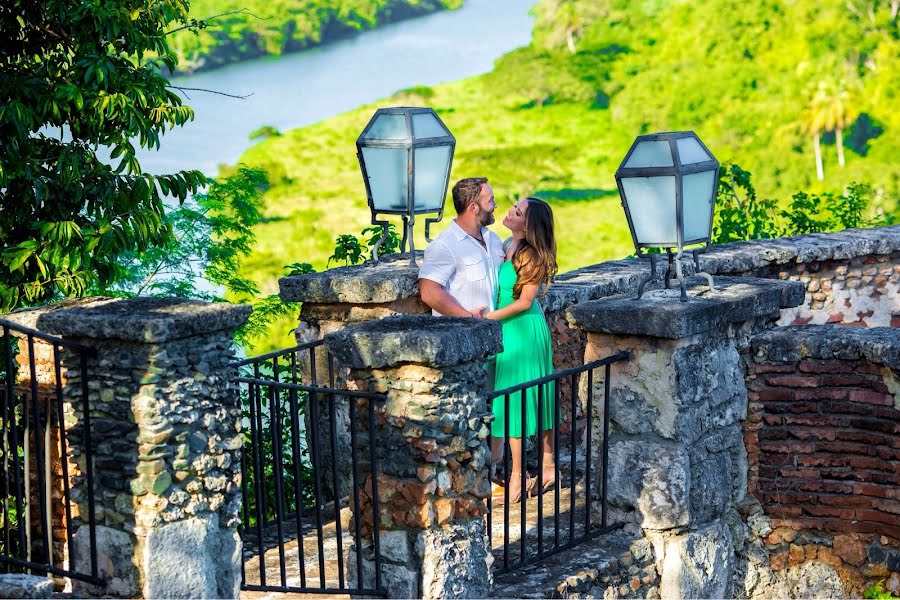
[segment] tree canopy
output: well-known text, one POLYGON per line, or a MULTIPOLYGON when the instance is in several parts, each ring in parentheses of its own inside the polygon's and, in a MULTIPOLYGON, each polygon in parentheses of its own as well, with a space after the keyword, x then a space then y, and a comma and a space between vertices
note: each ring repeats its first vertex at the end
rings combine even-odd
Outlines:
POLYGON ((199 170, 156 175, 142 172, 135 146, 158 150, 162 134, 193 119, 193 113, 161 74, 162 66, 174 71, 177 61, 168 44, 167 33, 197 26, 189 20, 189 1, 181 0, 83 2, 79 0, 12 0, 0 6, 0 36, 6 45, 0 63, 0 210, 0 310, 53 297, 56 293, 77 294, 91 287, 105 287, 121 275, 120 257, 166 244, 172 237, 171 225, 164 219, 166 195, 181 202, 208 182, 199 170))

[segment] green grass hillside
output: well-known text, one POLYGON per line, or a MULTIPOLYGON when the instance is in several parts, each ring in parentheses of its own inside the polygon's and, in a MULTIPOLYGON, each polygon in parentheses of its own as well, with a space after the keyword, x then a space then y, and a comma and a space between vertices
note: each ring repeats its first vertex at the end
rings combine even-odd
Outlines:
POLYGON ((375 27, 380 24, 396 21, 448 8, 457 8, 463 4, 461 0, 286 0, 191 0, 191 18, 201 20, 222 14, 209 22, 209 26, 195 34, 186 30, 175 33, 170 39, 171 47, 179 57, 179 69, 182 74, 212 68, 237 61, 299 50, 375 27))
POLYGON ((709 0, 703 4, 658 0, 642 2, 583 0, 541 0, 534 9, 537 18, 532 45, 504 55, 489 74, 429 89, 415 89, 261 143, 248 150, 240 161, 269 169, 273 185, 265 195, 267 221, 258 228, 258 249, 244 268, 268 291, 275 291, 283 264, 302 261, 323 269, 338 233, 357 233, 370 221, 355 152, 355 140, 376 107, 401 104, 434 106, 458 140, 452 178, 488 175, 504 212, 515 195, 539 194, 552 203, 557 219, 561 271, 627 255, 633 251, 612 175, 637 133, 693 128, 721 161, 732 160, 753 173, 759 195, 784 200, 798 190, 839 192, 851 181, 864 181, 875 186, 875 204, 896 213, 900 186, 900 113, 896 109, 900 84, 900 43, 891 4, 838 0, 746 3, 728 0, 709 0), (821 134, 824 180, 817 180, 812 132, 821 134), (841 125, 846 164, 838 166, 835 122, 841 125))

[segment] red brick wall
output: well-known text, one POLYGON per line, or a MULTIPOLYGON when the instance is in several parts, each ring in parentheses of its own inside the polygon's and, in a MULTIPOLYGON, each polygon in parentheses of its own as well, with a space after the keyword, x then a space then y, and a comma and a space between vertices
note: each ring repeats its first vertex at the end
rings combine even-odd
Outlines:
POLYGON ((887 368, 864 360, 839 361, 806 358, 790 362, 755 362, 750 365, 747 379, 750 401, 744 436, 750 461, 749 491, 759 500, 776 527, 832 533, 860 533, 887 536, 900 546, 900 411, 895 398, 886 385, 887 368))

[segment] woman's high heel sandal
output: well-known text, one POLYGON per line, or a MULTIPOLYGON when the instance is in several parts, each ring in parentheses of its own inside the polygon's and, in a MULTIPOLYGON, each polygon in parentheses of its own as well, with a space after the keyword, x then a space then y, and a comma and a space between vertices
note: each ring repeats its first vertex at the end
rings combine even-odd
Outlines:
MULTIPOLYGON (((498 505, 502 505, 506 504, 506 493, 503 485, 499 485, 492 490, 492 502, 498 505)), ((533 478, 527 478, 526 480, 524 492, 526 496, 533 494, 533 490, 536 486, 536 480, 533 478)), ((519 493, 514 497, 509 498, 510 505, 520 502, 522 498, 522 494, 523 490, 520 489, 519 493)))

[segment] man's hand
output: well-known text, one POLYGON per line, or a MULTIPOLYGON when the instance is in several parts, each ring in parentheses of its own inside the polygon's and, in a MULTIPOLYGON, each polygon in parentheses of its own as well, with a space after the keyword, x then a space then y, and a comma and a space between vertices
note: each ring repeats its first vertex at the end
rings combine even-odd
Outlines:
POLYGON ((470 311, 473 318, 479 319, 484 318, 484 314, 486 310, 486 306, 481 306, 477 308, 470 311))

